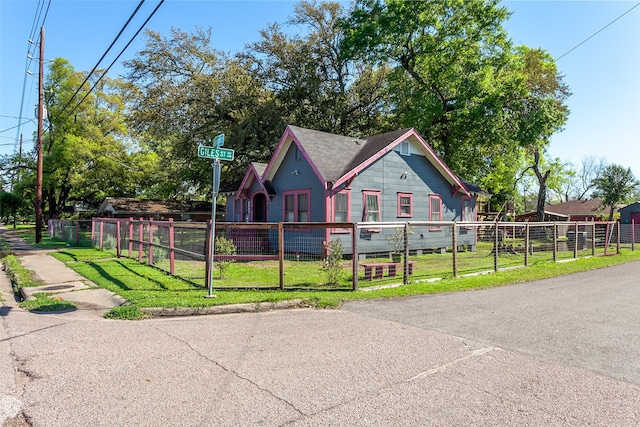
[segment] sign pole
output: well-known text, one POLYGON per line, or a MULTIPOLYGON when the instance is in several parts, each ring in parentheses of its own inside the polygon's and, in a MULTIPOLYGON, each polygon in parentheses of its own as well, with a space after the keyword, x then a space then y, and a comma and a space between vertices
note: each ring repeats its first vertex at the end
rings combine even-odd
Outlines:
POLYGON ((216 213, 216 201, 217 199, 220 181, 220 170, 221 168, 219 159, 215 159, 212 168, 212 222, 210 240, 210 245, 209 272, 210 276, 208 279, 209 285, 207 298, 214 298, 217 296, 212 293, 213 283, 214 253, 215 255, 215 235, 216 213))

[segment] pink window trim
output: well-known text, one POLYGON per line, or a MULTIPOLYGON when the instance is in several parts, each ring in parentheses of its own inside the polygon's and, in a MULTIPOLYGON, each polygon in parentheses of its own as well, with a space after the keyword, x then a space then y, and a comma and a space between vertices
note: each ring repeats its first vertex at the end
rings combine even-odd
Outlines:
MULTIPOLYGON (((435 194, 431 194, 429 197, 429 221, 442 221, 443 216, 442 213, 442 200, 440 195, 435 194), (439 218, 434 220, 433 202, 437 201, 439 205, 439 218)), ((437 231, 442 230, 442 227, 432 226, 428 229, 431 231, 437 231)))
POLYGON ((398 193, 397 194, 397 216, 400 217, 412 217, 413 211, 413 194, 411 193, 404 192, 400 192, 398 193), (402 206, 401 201, 403 197, 408 197, 409 199, 409 213, 407 214, 402 212, 402 206))
POLYGON ((311 207, 310 189, 306 189, 302 190, 296 190, 284 191, 282 199, 283 199, 282 206, 283 222, 287 222, 286 219, 286 196, 293 196, 294 202, 293 210, 294 216, 293 222, 299 222, 298 214, 299 212, 298 202, 299 196, 303 194, 307 196, 307 221, 310 221, 311 207))
MULTIPOLYGON (((344 222, 349 222, 351 217, 351 189, 347 190, 343 190, 336 192, 333 196, 332 210, 331 214, 332 222, 336 222, 336 202, 335 198, 340 194, 345 194, 347 198, 347 202, 346 221, 344 222)), ((339 228, 335 228, 330 231, 333 233, 348 233, 351 231, 348 229, 339 228)))
MULTIPOLYGON (((362 195, 363 193, 363 214, 362 218, 363 222, 367 222, 368 213, 367 197, 371 195, 376 196, 377 200, 378 208, 378 222, 382 221, 381 202, 381 190, 363 190, 362 195)), ((379 228, 369 228, 365 231, 372 232, 379 232, 382 230, 379 228)))

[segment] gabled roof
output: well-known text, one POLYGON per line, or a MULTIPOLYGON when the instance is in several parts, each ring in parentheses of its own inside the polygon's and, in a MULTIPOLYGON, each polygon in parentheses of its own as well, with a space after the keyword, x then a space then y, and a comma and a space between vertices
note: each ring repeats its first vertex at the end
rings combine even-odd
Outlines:
POLYGON ((289 125, 285 131, 261 179, 268 181, 272 179, 278 169, 291 145, 297 145, 301 153, 308 161, 320 181, 337 185, 356 176, 365 168, 393 149, 404 140, 409 139, 417 146, 421 148, 424 155, 456 191, 462 191, 465 195, 469 193, 463 182, 447 167, 432 149, 413 128, 401 129, 365 139, 343 136, 302 128, 297 126, 289 125))
POLYGON ((550 212, 562 215, 587 216, 598 215, 608 213, 608 207, 602 205, 602 200, 596 199, 589 200, 574 200, 561 203, 545 207, 545 212, 550 212))
POLYGON ((206 212, 211 210, 211 202, 194 201, 188 202, 165 201, 120 197, 115 198, 107 197, 98 209, 99 213, 108 211, 119 214, 150 213, 160 214, 165 213, 206 212))
POLYGON ((256 162, 251 162, 249 167, 242 181, 236 190, 238 194, 244 190, 250 188, 254 180, 258 182, 261 188, 265 193, 270 194, 275 194, 275 191, 269 182, 265 182, 263 179, 265 171, 268 165, 264 163, 256 162))

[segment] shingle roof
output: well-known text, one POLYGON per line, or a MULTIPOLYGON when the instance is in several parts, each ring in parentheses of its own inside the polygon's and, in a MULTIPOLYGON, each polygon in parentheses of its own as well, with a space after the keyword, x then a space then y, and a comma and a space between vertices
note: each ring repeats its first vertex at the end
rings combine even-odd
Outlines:
POLYGON ((365 147, 366 139, 361 139, 337 135, 325 132, 307 129, 291 125, 289 127, 300 144, 303 150, 313 163, 325 181, 332 182, 341 177, 345 168, 356 155, 365 147))
POLYGON ((590 200, 574 200, 545 207, 545 211, 565 215, 581 215, 587 216, 600 214, 608 212, 608 207, 602 205, 602 200, 596 199, 592 199, 590 200))
POLYGON ((206 211, 211 209, 211 203, 198 201, 183 202, 173 201, 164 201, 132 198, 120 197, 115 198, 107 197, 98 210, 103 213, 109 205, 113 208, 115 212, 120 214, 129 213, 174 213, 193 212, 206 211))

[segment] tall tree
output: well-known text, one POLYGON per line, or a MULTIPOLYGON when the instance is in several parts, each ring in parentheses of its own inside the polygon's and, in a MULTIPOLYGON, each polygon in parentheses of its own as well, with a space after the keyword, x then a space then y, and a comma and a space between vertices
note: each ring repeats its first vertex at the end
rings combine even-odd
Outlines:
POLYGON ((605 167, 602 171, 599 177, 594 180, 595 187, 594 196, 603 199, 603 205, 610 207, 609 221, 613 221, 614 211, 617 205, 626 202, 630 202, 632 197, 636 194, 637 188, 640 183, 633 174, 630 168, 626 169, 619 165, 613 164, 605 167))
POLYGON ((261 39, 240 56, 250 63, 253 69, 265 82, 274 93, 281 106, 285 121, 290 123, 319 130, 345 135, 358 134, 368 135, 388 130, 387 109, 384 99, 388 70, 384 67, 374 68, 364 61, 347 58, 341 53, 341 44, 344 37, 344 29, 337 24, 346 16, 343 8, 339 2, 318 2, 305 0, 296 4, 293 16, 286 22, 297 29, 295 36, 285 33, 280 24, 273 24, 261 31, 261 39))
POLYGON ((553 59, 549 54, 541 49, 531 49, 521 45, 516 51, 516 67, 522 76, 526 90, 525 94, 515 102, 515 121, 518 131, 515 138, 528 153, 531 159, 529 168, 535 173, 538 183, 537 220, 544 221, 544 211, 546 203, 548 181, 554 169, 549 168, 543 168, 543 155, 548 146, 551 135, 561 130, 568 117, 569 111, 565 102, 570 94, 569 90, 557 68, 553 59))
POLYGON ((163 170, 153 192, 159 197, 170 199, 198 197, 210 192, 211 180, 211 161, 197 157, 197 145, 210 145, 214 137, 222 133, 226 134, 225 147, 235 149, 235 162, 223 162, 222 180, 227 183, 241 178, 250 161, 264 161, 277 141, 284 127, 274 98, 255 74, 242 63, 213 48, 211 44, 211 30, 198 29, 192 34, 173 28, 167 38, 154 31, 146 32, 146 45, 131 61, 126 61, 128 86, 129 123, 137 138, 156 154, 163 170))
POLYGON ((524 90, 520 80, 510 71, 511 46, 502 24, 508 16, 507 9, 498 5, 498 0, 465 2, 452 0, 403 1, 399 0, 359 0, 348 19, 343 23, 347 36, 343 44, 344 53, 352 57, 362 57, 381 65, 389 65, 394 70, 390 77, 391 102, 399 125, 416 127, 449 166, 458 173, 471 179, 477 179, 490 171, 492 159, 499 155, 513 153, 514 140, 508 137, 505 116, 509 111, 505 104, 512 99, 519 99, 524 90))
MULTIPOLYGON (((105 196, 135 195, 148 170, 134 172, 138 169, 136 149, 126 143, 127 133, 123 118, 123 104, 120 96, 121 82, 104 77, 100 82, 93 76, 85 82, 86 74, 76 71, 65 59, 57 58, 49 66, 45 81, 46 102, 48 114, 43 143, 43 198, 49 218, 58 218, 69 200, 73 199, 96 203, 101 202, 105 196)), ((35 181, 35 163, 36 155, 35 149, 20 159, 15 158, 5 159, 4 164, 18 164, 25 170, 20 176, 20 182, 15 185, 15 192, 25 200, 34 200, 33 188, 35 181)))

